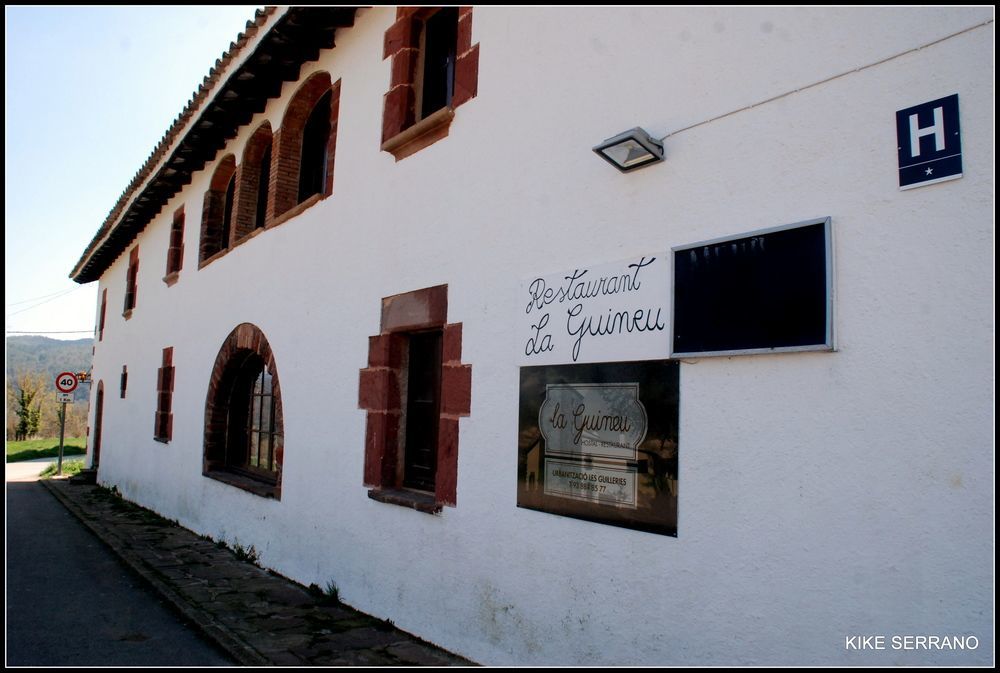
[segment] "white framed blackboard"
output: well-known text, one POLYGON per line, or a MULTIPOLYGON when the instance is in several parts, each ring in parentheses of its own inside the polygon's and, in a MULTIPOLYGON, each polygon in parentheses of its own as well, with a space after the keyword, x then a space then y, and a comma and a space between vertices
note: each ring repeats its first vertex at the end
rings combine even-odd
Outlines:
POLYGON ((673 259, 672 291, 673 306, 671 357, 714 356, 821 350, 833 350, 833 265, 831 218, 825 217, 671 248, 673 259))

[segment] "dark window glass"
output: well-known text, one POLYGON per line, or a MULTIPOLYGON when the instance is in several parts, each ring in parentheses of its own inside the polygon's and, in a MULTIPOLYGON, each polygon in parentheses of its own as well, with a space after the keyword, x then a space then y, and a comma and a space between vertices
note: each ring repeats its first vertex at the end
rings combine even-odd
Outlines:
POLYGON ((180 211, 174 218, 171 229, 167 259, 167 274, 180 272, 182 265, 183 236, 184 224, 184 214, 180 211))
POLYGON ((327 147, 331 130, 330 117, 331 92, 327 91, 318 101, 310 114, 303 132, 298 202, 302 202, 313 195, 324 192, 327 173, 327 147))
POLYGON ((406 412, 406 438, 404 464, 404 486, 434 492, 436 466, 440 387, 441 355, 441 330, 412 334, 409 339, 409 351, 406 412))
POLYGON ((255 228, 259 229, 265 227, 265 221, 269 187, 271 160, 272 155, 270 145, 265 150, 260 165, 256 212, 255 221, 255 228))
POLYGON ((458 9, 454 7, 440 9, 425 22, 425 38, 421 117, 425 117, 451 103, 454 85, 454 74, 456 55, 458 16, 458 9))
POLYGON ((105 326, 107 298, 107 289, 102 290, 102 297, 99 322, 99 341, 103 341, 103 334, 105 326))
POLYGON ((234 205, 236 174, 235 176, 235 171, 228 184, 225 196, 225 201, 222 228, 220 238, 220 250, 228 248, 229 243, 234 205))
POLYGON ((131 250, 129 266, 127 270, 127 283, 124 308, 126 312, 135 308, 136 303, 137 285, 138 259, 138 247, 131 250))

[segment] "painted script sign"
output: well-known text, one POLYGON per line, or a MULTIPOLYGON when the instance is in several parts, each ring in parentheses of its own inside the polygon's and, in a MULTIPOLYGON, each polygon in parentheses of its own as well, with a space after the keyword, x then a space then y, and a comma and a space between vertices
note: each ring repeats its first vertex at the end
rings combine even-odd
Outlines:
POLYGON ((667 255, 663 253, 638 257, 619 262, 578 268, 561 273, 532 277, 522 281, 517 343, 522 353, 522 364, 528 365, 639 360, 665 358, 669 355, 669 340, 667 336, 668 302, 670 282, 667 266, 667 255))
POLYGON ((678 407, 679 373, 677 360, 548 365, 520 368, 517 501, 518 507, 668 535, 676 535, 678 472, 678 407))

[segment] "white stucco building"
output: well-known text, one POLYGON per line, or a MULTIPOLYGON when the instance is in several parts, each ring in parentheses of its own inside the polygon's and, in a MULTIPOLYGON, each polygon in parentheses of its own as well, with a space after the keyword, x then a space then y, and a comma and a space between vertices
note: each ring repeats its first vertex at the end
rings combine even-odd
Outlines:
MULTIPOLYGON (((79 282, 100 282, 89 443, 99 482, 201 534, 256 547, 263 565, 304 584, 336 582, 345 602, 483 664, 712 665, 990 664, 994 653, 994 323, 994 8, 931 8, 379 8, 273 8, 260 13, 209 76, 127 189, 71 274, 79 282), (739 331, 724 355, 692 354, 673 332, 675 300, 695 282, 674 268, 692 250, 763 243, 793 223, 815 223, 819 243, 821 339, 753 342, 741 321, 698 324, 706 335, 739 331), (662 140, 666 161, 621 173, 591 151, 599 142, 635 126, 662 140), (541 428, 561 408, 600 403, 604 454, 575 453, 572 431, 560 439, 541 428), (629 320, 579 336, 571 289, 557 290, 575 272, 606 281, 590 312, 629 320), (590 398, 591 372, 613 377, 590 398), (639 375, 663 385, 651 404, 639 375), (612 489, 580 496, 580 484, 599 481, 612 489), (865 646, 856 636, 884 636, 884 650, 865 646), (548 300, 531 287, 539 278, 555 290, 548 300), (640 362, 635 371, 596 364, 640 362)), ((756 306, 761 294, 738 285, 736 303, 756 306)))

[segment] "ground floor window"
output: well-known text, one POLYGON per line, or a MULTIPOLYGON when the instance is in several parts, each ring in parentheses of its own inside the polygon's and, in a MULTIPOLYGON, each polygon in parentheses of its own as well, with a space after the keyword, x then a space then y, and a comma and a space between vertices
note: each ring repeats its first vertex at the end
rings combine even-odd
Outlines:
POLYGON ((462 324, 447 324, 447 286, 443 285, 387 297, 382 300, 381 333, 369 338, 368 367, 360 371, 359 407, 367 411, 366 430, 364 484, 372 487, 368 496, 377 501, 400 505, 431 513, 440 512, 443 506, 455 506, 457 499, 457 465, 459 418, 469 415, 471 402, 471 365, 461 363, 462 324))
POLYGON ((280 391, 274 358, 265 336, 255 325, 244 323, 236 328, 226 339, 216 359, 206 403, 204 475, 267 497, 279 498, 283 449, 283 429, 280 391))

